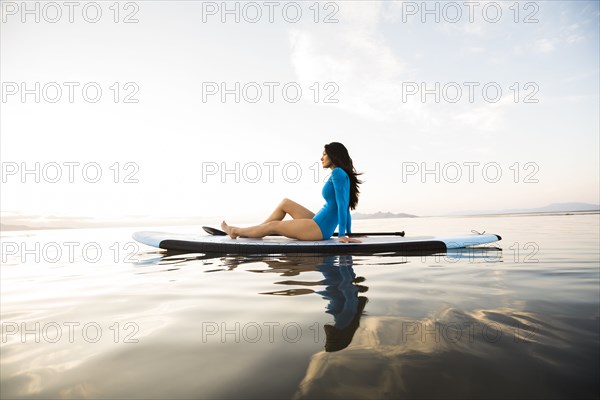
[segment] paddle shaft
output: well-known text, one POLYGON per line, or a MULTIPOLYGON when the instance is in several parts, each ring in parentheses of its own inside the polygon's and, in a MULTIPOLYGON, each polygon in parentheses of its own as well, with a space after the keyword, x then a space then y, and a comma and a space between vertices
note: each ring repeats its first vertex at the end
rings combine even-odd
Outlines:
MULTIPOLYGON (((350 237, 375 236, 399 236, 404 237, 405 234, 404 231, 399 232, 379 232, 357 233, 350 233, 346 235, 350 237)), ((226 236, 226 233, 221 230, 215 228, 209 227, 202 227, 206 232, 212 235, 226 236)), ((282 235, 276 234, 275 234, 269 236, 280 236, 282 235)), ((338 233, 337 232, 332 235, 337 237, 338 233)))
MULTIPOLYGON (((346 235, 350 237, 365 236, 400 236, 404 237, 405 236, 405 232, 403 231, 399 231, 401 232, 377 232, 357 233, 350 233, 346 235)), ((338 232, 334 232, 333 236, 338 236, 338 232)))

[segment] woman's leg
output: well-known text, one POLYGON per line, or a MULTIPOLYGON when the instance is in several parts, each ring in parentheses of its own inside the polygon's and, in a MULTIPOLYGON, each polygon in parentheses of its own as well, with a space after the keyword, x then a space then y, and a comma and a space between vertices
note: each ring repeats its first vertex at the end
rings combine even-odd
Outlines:
POLYGON ((284 219, 287 213, 294 219, 312 219, 315 214, 306 208, 299 204, 289 199, 284 198, 277 207, 272 213, 262 224, 265 224, 272 221, 280 221, 284 219))
POLYGON ((314 220, 310 219, 294 219, 285 221, 272 221, 264 223, 260 225, 244 228, 233 227, 228 225, 223 220, 221 227, 230 237, 235 239, 239 236, 254 238, 261 238, 268 235, 279 234, 291 238, 301 240, 322 240, 322 234, 320 228, 314 220))

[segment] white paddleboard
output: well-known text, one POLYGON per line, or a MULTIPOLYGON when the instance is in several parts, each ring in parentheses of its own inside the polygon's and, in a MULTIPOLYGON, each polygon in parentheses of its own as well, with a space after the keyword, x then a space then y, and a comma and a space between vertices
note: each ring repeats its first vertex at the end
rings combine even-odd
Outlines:
POLYGON ((351 254, 355 253, 412 252, 443 252, 449 249, 457 249, 481 245, 500 241, 501 237, 495 234, 469 234, 453 236, 418 236, 412 237, 390 236, 375 236, 357 237, 362 243, 340 243, 337 238, 318 241, 301 241, 278 236, 269 236, 261 239, 245 238, 232 239, 227 236, 216 236, 200 234, 187 234, 147 231, 141 231, 133 233, 133 238, 139 242, 154 247, 169 250, 205 253, 234 254, 244 255, 257 254, 351 254))

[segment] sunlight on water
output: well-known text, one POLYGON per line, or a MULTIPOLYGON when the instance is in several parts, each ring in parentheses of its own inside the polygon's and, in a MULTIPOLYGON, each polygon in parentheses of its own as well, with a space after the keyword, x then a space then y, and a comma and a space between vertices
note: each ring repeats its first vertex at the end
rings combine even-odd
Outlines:
POLYGON ((426 218, 355 221, 355 230, 405 230, 407 235, 462 234, 475 230, 501 234, 503 241, 480 249, 419 256, 386 255, 324 256, 210 256, 202 254, 171 254, 133 242, 131 235, 136 228, 2 232, 1 303, 2 337, 1 365, 1 398, 294 398, 351 398, 446 397, 485 398, 596 397, 599 390, 599 215, 582 215, 426 218))

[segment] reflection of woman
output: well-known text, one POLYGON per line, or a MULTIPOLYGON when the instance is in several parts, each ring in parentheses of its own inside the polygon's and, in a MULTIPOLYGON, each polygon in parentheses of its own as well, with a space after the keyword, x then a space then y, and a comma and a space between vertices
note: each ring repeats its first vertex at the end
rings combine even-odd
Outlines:
POLYGON ((356 313, 358 302, 359 287, 352 284, 357 276, 353 270, 351 258, 344 260, 340 259, 339 266, 333 264, 325 263, 321 264, 317 268, 326 278, 319 283, 328 285, 325 290, 316 292, 330 301, 327 307, 327 312, 333 315, 335 320, 335 326, 340 329, 346 328, 356 313))
MULTIPOLYGON (((308 289, 294 289, 272 292, 266 294, 293 296, 312 293, 318 294, 329 301, 326 312, 333 315, 335 321, 333 325, 328 324, 324 326, 326 337, 325 349, 329 352, 337 351, 346 348, 350 343, 358 327, 361 316, 368 299, 358 294, 362 292, 366 292, 369 288, 357 284, 365 280, 361 277, 357 277, 353 269, 353 260, 351 254, 341 256, 324 256, 313 269, 322 273, 324 277, 321 281, 315 282, 297 281, 293 280, 278 282, 279 284, 309 286, 326 285, 325 290, 315 291, 308 289)), ((316 260, 315 258, 305 259, 300 263, 304 266, 311 260, 316 260)), ((279 269, 279 266, 269 263, 269 267, 279 269)), ((305 266, 300 272, 308 271, 305 266)))
POLYGON ((367 297, 359 296, 359 293, 367 290, 366 286, 357 285, 354 283, 362 282, 365 278, 357 278, 352 266, 352 256, 348 255, 344 256, 339 256, 339 265, 329 265, 325 263, 317 268, 323 274, 325 278, 322 282, 328 284, 327 288, 323 291, 316 292, 329 299, 328 312, 334 316, 334 325, 325 324, 326 341, 325 348, 327 352, 331 352, 338 351, 347 347, 350 343, 359 325, 359 321, 367 301, 367 297))
POLYGON ((273 234, 278 234, 295 239, 304 240, 325 240, 330 238, 338 226, 339 242, 359 242, 359 240, 350 238, 346 235, 351 232, 351 221, 350 210, 355 208, 358 202, 360 180, 347 150, 343 144, 335 142, 325 145, 321 160, 323 168, 331 168, 331 175, 322 190, 322 194, 326 201, 325 205, 316 215, 305 207, 288 199, 284 199, 267 219, 262 224, 245 228, 230 226, 223 220, 221 227, 233 240, 239 236, 258 238, 273 234), (294 219, 282 221, 288 213, 294 219))

